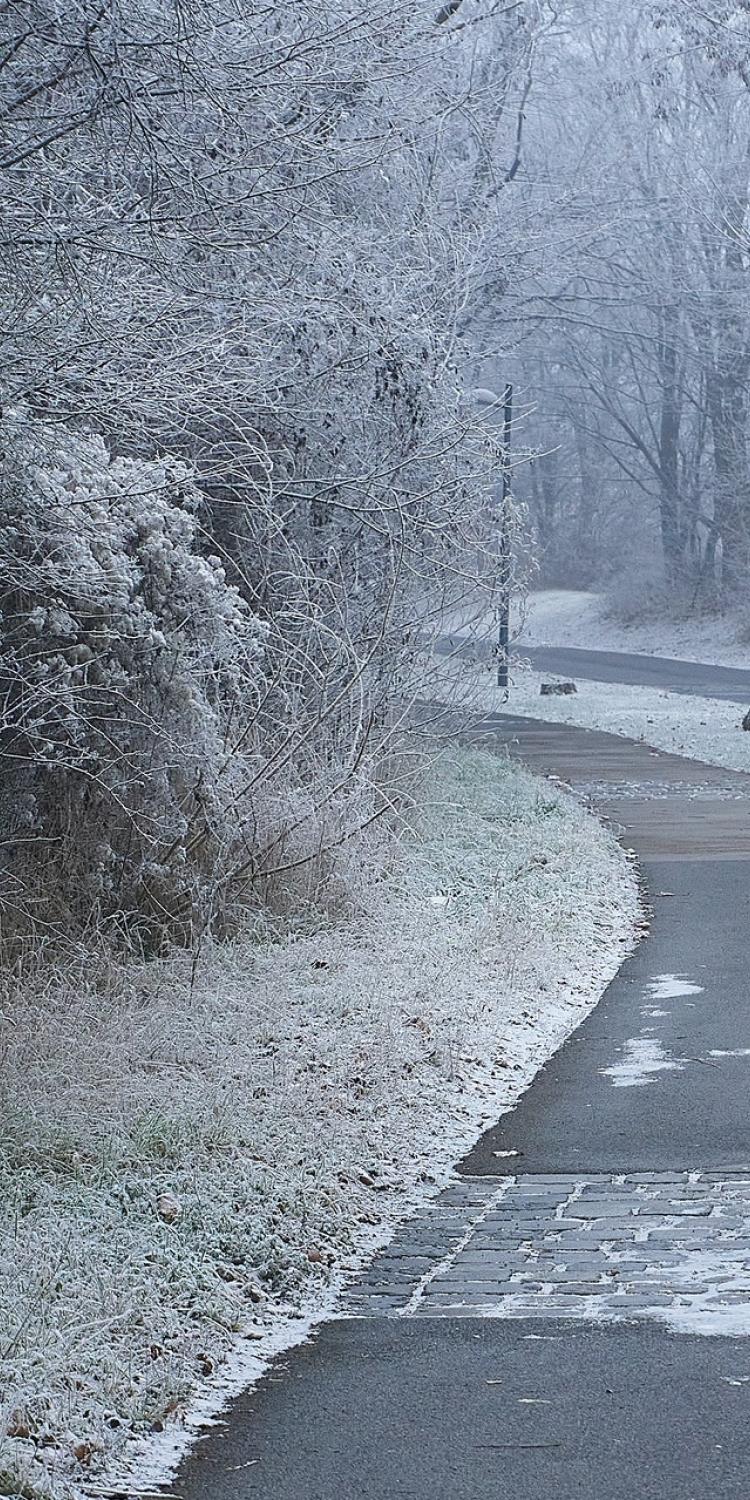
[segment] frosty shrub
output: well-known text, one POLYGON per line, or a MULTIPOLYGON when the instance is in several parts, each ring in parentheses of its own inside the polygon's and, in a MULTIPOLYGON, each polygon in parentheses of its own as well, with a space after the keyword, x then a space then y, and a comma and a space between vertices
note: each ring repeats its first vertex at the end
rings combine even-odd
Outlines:
POLYGON ((413 701, 432 697, 425 634, 440 632, 443 609, 482 594, 489 609, 496 575, 498 424, 465 400, 496 337, 492 318, 522 249, 490 163, 517 164, 518 130, 537 7, 440 9, 367 0, 280 0, 275 4, 134 0, 126 7, 22 0, 0 12, 2 391, 4 463, 0 516, 5 829, 0 864, 0 899, 5 935, 115 924, 149 945, 229 928, 248 902, 304 919, 310 902, 327 914, 356 905, 363 867, 385 868, 415 753, 407 738, 413 701))
POLYGON ((251 722, 263 688, 264 628, 228 583, 218 558, 201 556, 196 546, 198 496, 187 469, 164 458, 148 461, 111 457, 101 439, 33 421, 20 409, 3 416, 0 533, 2 572, 0 665, 3 840, 0 891, 6 938, 33 923, 67 924, 124 915, 150 940, 155 930, 188 928, 205 901, 226 836, 232 789, 227 737, 234 721, 251 722))

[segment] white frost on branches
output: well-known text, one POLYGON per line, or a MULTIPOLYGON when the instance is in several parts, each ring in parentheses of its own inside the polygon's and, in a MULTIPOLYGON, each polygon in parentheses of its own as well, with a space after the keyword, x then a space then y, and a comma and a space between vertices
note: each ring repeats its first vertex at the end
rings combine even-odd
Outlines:
POLYGON ((390 818, 403 792, 403 767, 391 776, 414 697, 426 688, 417 637, 451 600, 493 582, 492 446, 462 398, 479 302, 485 316, 501 297, 511 240, 501 190, 518 143, 518 94, 538 18, 533 2, 489 8, 470 0, 444 10, 376 0, 281 0, 272 7, 218 0, 114 0, 21 0, 0 14, 0 300, 3 316, 0 439, 9 455, 3 609, 7 681, 0 746, 9 794, 74 883, 45 904, 33 879, 32 846, 7 839, 0 902, 13 932, 29 920, 65 923, 68 900, 84 911, 94 891, 111 915, 157 939, 227 922, 234 899, 266 901, 277 882, 314 862, 308 893, 329 883, 331 854, 373 818, 390 818), (35 455, 25 483, 20 481, 24 444, 35 455), (30 535, 17 557, 12 527, 30 535))
POLYGON ((166 913, 185 882, 186 844, 199 816, 205 824, 221 812, 220 771, 226 756, 226 731, 239 700, 248 715, 263 693, 263 653, 267 630, 230 585, 219 559, 196 551, 198 494, 186 468, 168 461, 111 457, 101 439, 30 421, 26 412, 8 412, 3 420, 4 458, 0 487, 0 566, 3 576, 0 741, 5 766, 3 824, 16 860, 5 864, 3 894, 12 906, 22 863, 41 845, 46 900, 75 901, 82 919, 94 903, 106 914, 117 906, 166 913))

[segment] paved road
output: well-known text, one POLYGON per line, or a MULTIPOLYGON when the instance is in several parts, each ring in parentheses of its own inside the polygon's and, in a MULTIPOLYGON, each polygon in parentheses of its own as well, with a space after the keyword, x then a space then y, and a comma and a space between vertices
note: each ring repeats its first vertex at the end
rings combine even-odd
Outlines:
MULTIPOLYGON (((512 651, 512 661, 529 662, 534 669, 551 676, 572 679, 581 678, 603 682, 646 686, 686 695, 705 696, 750 705, 750 669, 733 668, 646 655, 563 647, 533 647, 517 644, 512 651)), ((441 655, 489 656, 494 650, 494 644, 484 641, 461 641, 460 637, 446 637, 439 639, 434 649, 441 655)))
POLYGON ((746 670, 636 654, 554 647, 527 648, 519 645, 516 654, 526 660, 538 671, 573 679, 579 677, 603 682, 639 685, 663 689, 682 694, 704 696, 743 703, 750 708, 750 669, 746 670))
POLYGON ((466 1161, 467 1172, 498 1174, 497 1151, 519 1149, 524 1172, 551 1173, 579 1170, 610 1172, 750 1166, 750 980, 747 941, 750 930, 750 867, 744 860, 651 860, 647 866, 653 911, 651 936, 625 965, 595 1012, 579 1028, 574 1041, 557 1054, 509 1118, 486 1136, 466 1161), (674 985, 655 977, 676 972, 687 977, 688 992, 669 997, 674 985), (627 1087, 627 1070, 652 1081, 627 1087))
POLYGON ((747 1500, 750 1459, 747 1382, 750 1378, 750 1347, 727 1340, 693 1339, 663 1333, 649 1325, 594 1328, 550 1321, 543 1328, 508 1321, 437 1319, 420 1321, 378 1319, 329 1325, 315 1342, 298 1351, 278 1385, 265 1382, 256 1395, 239 1401, 228 1429, 212 1437, 179 1476, 179 1494, 209 1500, 233 1500, 246 1496, 294 1500, 584 1500, 747 1500))
POLYGON ((638 854, 653 908, 653 931, 611 985, 599 1007, 539 1076, 516 1109, 465 1160, 454 1185, 404 1227, 351 1290, 338 1320, 326 1326, 312 1343, 286 1357, 182 1467, 174 1490, 186 1500, 434 1500, 746 1500, 750 1487, 750 987, 745 971, 750 898, 750 777, 696 764, 617 737, 494 714, 481 731, 491 746, 518 754, 591 795, 638 854))

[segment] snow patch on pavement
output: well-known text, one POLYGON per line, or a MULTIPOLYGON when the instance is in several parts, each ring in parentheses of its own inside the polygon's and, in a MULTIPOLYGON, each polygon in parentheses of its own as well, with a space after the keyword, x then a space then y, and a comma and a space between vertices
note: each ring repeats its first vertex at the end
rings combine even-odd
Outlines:
POLYGON ((703 987, 674 974, 665 974, 656 977, 648 982, 648 987, 654 999, 658 1001, 689 996, 703 993, 703 987))
POLYGON ((642 1087, 651 1083, 655 1076, 666 1071, 682 1071, 684 1062, 675 1058, 656 1037, 642 1036, 625 1041, 621 1049, 621 1060, 604 1069, 599 1070, 601 1075, 610 1078, 613 1086, 619 1088, 642 1087))
MULTIPOLYGON (((619 1061, 600 1071, 600 1075, 610 1079, 614 1087, 621 1088, 643 1087, 651 1083, 659 1075, 665 1072, 682 1071, 688 1059, 676 1057, 653 1033, 653 1028, 646 1028, 639 1037, 632 1038, 623 1044, 619 1061)), ((681 976, 669 973, 656 976, 647 982, 646 987, 654 1001, 677 999, 704 993, 703 987, 681 976)), ((640 1013, 644 1020, 654 1020, 666 1017, 671 1013, 658 1005, 641 1006, 640 1013)))
POLYGON ((723 1246, 716 1250, 693 1250, 681 1260, 677 1259, 669 1265, 669 1282, 677 1297, 672 1304, 649 1309, 648 1315, 677 1332, 710 1336, 726 1336, 745 1337, 750 1335, 750 1265, 745 1251, 723 1246))

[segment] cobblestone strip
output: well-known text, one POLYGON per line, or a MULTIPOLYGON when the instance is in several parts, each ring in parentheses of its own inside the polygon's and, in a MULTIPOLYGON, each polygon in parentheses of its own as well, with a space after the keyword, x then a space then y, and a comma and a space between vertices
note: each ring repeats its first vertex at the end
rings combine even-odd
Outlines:
POLYGON ((734 1317, 737 1331, 750 1333, 750 1171, 736 1173, 638 1173, 619 1176, 534 1176, 500 1179, 463 1179, 418 1216, 376 1260, 347 1296, 343 1314, 402 1316, 569 1317, 628 1319, 674 1311, 676 1324, 690 1309, 734 1317))
POLYGON ((423 1289, 441 1266, 451 1264, 469 1242, 485 1215, 495 1203, 499 1203, 514 1180, 485 1178, 461 1179, 444 1192, 416 1217, 408 1222, 397 1237, 377 1255, 364 1275, 349 1290, 343 1308, 344 1315, 358 1312, 368 1316, 383 1314, 401 1314, 413 1310, 423 1289))

